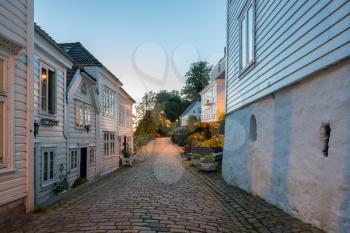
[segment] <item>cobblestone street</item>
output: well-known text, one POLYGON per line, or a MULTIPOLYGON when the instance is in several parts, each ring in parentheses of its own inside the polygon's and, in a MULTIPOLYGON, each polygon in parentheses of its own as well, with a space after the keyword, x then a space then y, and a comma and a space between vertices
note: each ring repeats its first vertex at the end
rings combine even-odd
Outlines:
POLYGON ((222 180, 216 177, 197 172, 190 168, 177 156, 179 149, 170 143, 168 139, 159 139, 150 143, 141 154, 145 159, 131 168, 121 169, 104 181, 89 188, 84 189, 69 196, 56 204, 43 213, 31 214, 24 219, 13 223, 6 231, 21 232, 279 232, 283 233, 292 232, 322 232, 295 219, 263 201, 244 192, 234 187, 226 185, 222 180))

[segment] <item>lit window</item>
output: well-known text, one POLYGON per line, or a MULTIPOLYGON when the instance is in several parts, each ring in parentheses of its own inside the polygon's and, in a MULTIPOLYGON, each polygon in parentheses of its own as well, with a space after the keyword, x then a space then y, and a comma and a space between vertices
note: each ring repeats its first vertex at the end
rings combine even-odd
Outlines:
POLYGON ((253 4, 250 4, 248 8, 243 12, 242 17, 240 21, 240 30, 241 34, 240 39, 241 48, 240 53, 241 69, 243 69, 250 65, 254 60, 254 19, 253 8, 253 4))
POLYGON ((104 155, 106 156, 110 156, 115 155, 115 133, 111 132, 104 132, 104 155))
POLYGON ((40 79, 41 83, 40 88, 40 97, 41 111, 42 113, 51 114, 55 114, 56 110, 55 104, 56 102, 56 92, 55 94, 56 87, 56 83, 55 72, 46 67, 42 67, 41 70, 40 79))
POLYGON ((78 158, 78 150, 74 149, 76 150, 71 150, 70 153, 70 169, 73 170, 77 168, 78 158))
POLYGON ((80 101, 76 101, 76 127, 78 128, 82 128, 86 126, 90 126, 91 122, 91 109, 90 105, 84 103, 80 101))
POLYGON ((44 149, 42 153, 42 176, 43 182, 44 184, 54 180, 55 176, 54 168, 55 164, 55 152, 52 150, 48 150, 44 149))

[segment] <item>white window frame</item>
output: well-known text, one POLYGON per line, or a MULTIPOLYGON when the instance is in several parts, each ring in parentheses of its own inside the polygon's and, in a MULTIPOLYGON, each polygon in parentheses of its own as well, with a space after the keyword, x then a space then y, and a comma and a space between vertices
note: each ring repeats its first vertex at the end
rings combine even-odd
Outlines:
POLYGON ((75 124, 76 128, 80 129, 84 129, 84 127, 92 125, 91 124, 91 114, 92 110, 91 105, 90 105, 79 100, 76 100, 75 107, 75 115, 76 113, 75 120, 75 124), (82 110, 81 112, 79 111, 82 110))
POLYGON ((47 186, 52 184, 55 183, 56 179, 56 148, 43 148, 41 152, 41 174, 42 186, 47 186), (48 172, 47 176, 48 178, 46 181, 45 178, 45 153, 48 153, 48 172), (51 163, 50 156, 51 158, 51 153, 53 153, 53 160, 51 165, 51 163), (51 167, 52 169, 53 175, 51 179, 50 177, 51 167), (51 166, 52 164, 52 168, 51 166))
MULTIPOLYGON (((41 62, 39 68, 39 93, 39 112, 41 115, 56 116, 57 110, 57 77, 56 70, 50 66, 43 62, 41 62), (49 74, 49 70, 50 71, 54 73, 54 85, 53 90, 52 92, 54 96, 52 97, 53 99, 53 104, 52 102, 53 108, 53 112, 51 113, 48 112, 48 88, 47 86, 46 95, 46 110, 43 110, 42 107, 42 92, 43 94, 42 85, 41 75, 42 69, 46 69, 47 71, 47 75, 49 74)), ((47 81, 49 77, 50 76, 47 76, 47 81)))
POLYGON ((108 116, 113 117, 115 112, 115 106, 114 108, 115 102, 115 94, 113 91, 113 90, 106 86, 104 86, 103 93, 103 111, 104 115, 108 116))
POLYGON ((14 77, 15 57, 11 52, 0 48, 0 59, 3 60, 3 91, 0 91, 0 102, 2 103, 3 113, 3 118, 1 123, 3 130, 2 135, 2 148, 0 148, 2 155, 2 159, 0 162, 0 173, 4 172, 15 171, 14 165, 13 148, 13 136, 14 106, 13 102, 14 82, 14 78, 8 78, 10 77, 14 77))
POLYGON ((78 166, 78 164, 79 158, 78 160, 79 154, 79 150, 77 149, 70 149, 69 152, 69 167, 70 171, 74 171, 77 170, 78 166), (72 156, 73 157, 75 157, 75 161, 73 162, 72 156))
POLYGON ((116 133, 114 132, 104 131, 103 136, 104 152, 104 156, 106 157, 115 156, 116 154, 116 133))
POLYGON ((253 0, 249 0, 241 12, 239 18, 238 17, 239 31, 239 68, 240 74, 244 73, 247 70, 254 66, 255 62, 255 23, 255 1, 253 0), (252 38, 251 44, 249 44, 249 41, 248 36, 249 38, 248 22, 246 24, 244 30, 246 30, 246 38, 245 43, 246 41, 245 51, 243 51, 243 35, 242 22, 245 17, 247 21, 248 21, 248 12, 251 7, 252 11, 252 19, 251 21, 252 25, 252 29, 251 34, 252 38), (252 57, 250 61, 249 60, 249 50, 250 46, 252 49, 252 57), (245 53, 246 57, 246 63, 243 67, 243 52, 245 53))
POLYGON ((91 165, 95 164, 96 160, 96 147, 89 147, 89 164, 91 165))

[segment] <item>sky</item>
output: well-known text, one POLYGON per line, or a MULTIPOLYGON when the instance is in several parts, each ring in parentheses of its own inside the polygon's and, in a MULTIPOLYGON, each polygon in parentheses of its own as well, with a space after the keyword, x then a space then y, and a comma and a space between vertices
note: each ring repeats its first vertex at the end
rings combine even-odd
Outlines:
POLYGON ((40 26, 58 43, 79 41, 101 62, 122 81, 124 89, 136 100, 140 100, 145 92, 163 90, 181 90, 184 84, 185 79, 184 75, 189 68, 191 63, 201 60, 207 61, 214 66, 224 54, 224 49, 226 42, 226 0, 35 0, 35 21, 40 26))

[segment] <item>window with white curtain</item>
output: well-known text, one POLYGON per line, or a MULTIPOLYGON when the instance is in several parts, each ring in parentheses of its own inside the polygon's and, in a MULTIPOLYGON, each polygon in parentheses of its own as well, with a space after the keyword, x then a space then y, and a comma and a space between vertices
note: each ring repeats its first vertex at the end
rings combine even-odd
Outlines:
POLYGON ((106 87, 104 87, 103 94, 103 111, 105 115, 112 116, 114 115, 114 106, 115 102, 114 97, 114 93, 110 88, 106 87))
POLYGON ((41 108, 40 109, 41 113, 48 114, 52 115, 56 113, 56 82, 55 71, 51 69, 47 66, 43 64, 41 64, 40 75, 40 104, 41 108))
POLYGON ((243 70, 253 63, 255 58, 254 57, 254 32, 255 28, 254 21, 255 23, 254 15, 254 11, 253 13, 254 7, 253 2, 251 2, 242 14, 241 18, 240 19, 240 43, 241 47, 240 52, 240 66, 241 70, 243 70))
POLYGON ((83 128, 86 126, 90 126, 91 124, 91 107, 90 105, 77 100, 76 103, 76 127, 79 128, 83 128))

